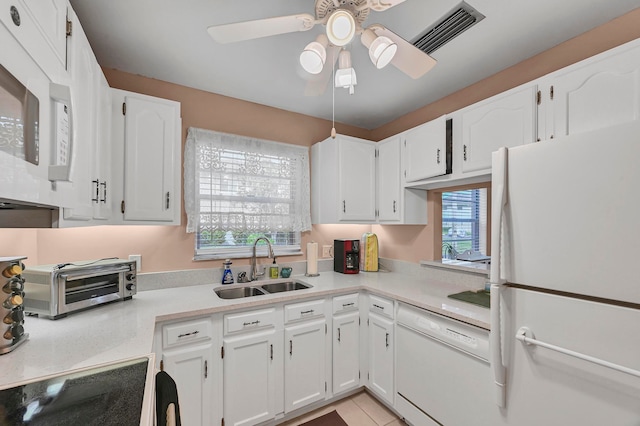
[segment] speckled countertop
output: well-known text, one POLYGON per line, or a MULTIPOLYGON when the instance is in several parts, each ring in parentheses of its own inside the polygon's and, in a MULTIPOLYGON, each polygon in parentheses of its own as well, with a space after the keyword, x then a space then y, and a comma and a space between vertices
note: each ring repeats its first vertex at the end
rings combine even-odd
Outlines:
POLYGON ((314 286, 308 289, 234 300, 222 300, 212 291, 219 284, 189 286, 139 292, 132 300, 114 303, 79 313, 54 321, 46 319, 27 317, 24 330, 30 334, 30 339, 14 351, 0 357, 3 366, 0 370, 0 389, 11 387, 18 383, 83 367, 146 355, 152 352, 155 322, 187 318, 261 306, 267 304, 299 300, 307 298, 337 295, 360 290, 395 299, 484 328, 489 330, 489 309, 447 298, 448 295, 469 289, 452 283, 394 272, 362 273, 355 275, 345 275, 333 272, 323 272, 317 277, 296 276, 292 277, 314 286))

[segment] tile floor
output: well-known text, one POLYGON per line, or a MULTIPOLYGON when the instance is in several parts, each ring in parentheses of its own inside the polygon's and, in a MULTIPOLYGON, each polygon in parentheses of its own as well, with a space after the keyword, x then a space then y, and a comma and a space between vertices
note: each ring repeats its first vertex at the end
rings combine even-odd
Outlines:
POLYGON ((366 392, 362 392, 347 398, 343 399, 304 415, 281 424, 281 426, 296 426, 327 413, 336 410, 338 413, 349 426, 405 426, 405 423, 375 399, 366 392))

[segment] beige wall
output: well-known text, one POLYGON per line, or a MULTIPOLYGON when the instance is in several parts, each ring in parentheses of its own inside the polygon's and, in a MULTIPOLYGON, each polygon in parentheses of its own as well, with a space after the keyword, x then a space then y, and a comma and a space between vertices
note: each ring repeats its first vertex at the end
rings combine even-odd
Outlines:
MULTIPOLYGON (((221 261, 193 262, 194 238, 184 232, 186 220, 183 213, 182 226, 108 226, 70 229, 30 230, 0 229, 0 256, 25 255, 29 257, 28 264, 41 264, 115 256, 127 258, 129 254, 142 254, 144 272, 221 267, 221 261)), ((183 143, 187 128, 191 126, 307 146, 327 137, 332 126, 329 121, 306 116, 110 69, 104 69, 105 74, 112 87, 181 101, 183 126, 183 143)), ((404 116, 384 126, 371 131, 336 123, 338 133, 374 140, 380 140, 518 85, 633 39, 640 37, 640 8, 586 33, 440 100, 404 116)), ((315 225, 312 231, 303 234, 303 244, 313 239, 321 245, 332 243, 334 238, 360 238, 363 232, 373 231, 379 236, 380 256, 413 262, 436 257, 437 236, 434 236, 434 224, 438 216, 436 194, 429 193, 427 200, 429 224, 425 226, 361 225, 315 225)), ((304 255, 279 259, 282 265, 288 261, 304 260, 304 255)), ((247 264, 247 259, 237 259, 235 264, 247 264)))

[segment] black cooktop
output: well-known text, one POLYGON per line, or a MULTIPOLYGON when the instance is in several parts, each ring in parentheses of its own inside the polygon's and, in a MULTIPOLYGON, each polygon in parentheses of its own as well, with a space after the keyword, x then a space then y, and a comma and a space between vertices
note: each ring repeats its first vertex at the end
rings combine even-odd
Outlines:
POLYGON ((138 426, 140 422, 148 364, 148 357, 58 376, 0 391, 0 425, 78 425, 123 426, 127 425, 138 426))

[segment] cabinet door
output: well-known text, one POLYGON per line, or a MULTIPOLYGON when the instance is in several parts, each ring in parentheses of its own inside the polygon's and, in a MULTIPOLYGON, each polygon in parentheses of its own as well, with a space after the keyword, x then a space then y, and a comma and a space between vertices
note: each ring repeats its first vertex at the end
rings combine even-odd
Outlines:
POLYGON ((535 105, 536 87, 532 86, 506 95, 500 95, 483 102, 462 114, 462 169, 463 173, 482 170, 491 170, 491 153, 502 147, 510 147, 534 142, 536 138, 536 112, 535 105))
POLYGON ((324 399, 326 392, 325 361, 326 333, 326 319, 311 321, 298 325, 285 327, 285 348, 284 361, 285 383, 285 403, 284 412, 288 413, 311 403, 324 399))
POLYGON ((432 177, 446 174, 447 170, 446 151, 446 116, 441 117, 406 132, 403 138, 403 155, 405 171, 405 182, 413 182, 432 177))
POLYGON ((179 103, 162 99, 145 96, 127 95, 125 99, 126 107, 125 119, 124 192, 124 219, 135 221, 155 221, 179 223, 180 193, 180 132, 179 103))
POLYGON ((339 220, 346 221, 375 221, 375 178, 376 174, 375 143, 350 139, 339 140, 339 191, 340 195, 339 202, 339 220))
POLYGON ((72 13, 72 21, 75 27, 75 31, 70 39, 70 52, 69 57, 71 81, 72 113, 72 133, 70 182, 59 182, 60 189, 67 194, 63 215, 64 219, 79 220, 90 220, 93 216, 93 199, 95 195, 94 188, 93 163, 96 133, 97 77, 100 70, 90 45, 82 29, 76 16, 72 13))
POLYGON ((381 221, 399 221, 401 218, 401 196, 400 155, 400 140, 397 136, 386 141, 378 143, 378 152, 377 184, 378 202, 378 219, 381 221))
POLYGON ((211 364, 213 357, 212 343, 207 345, 188 346, 164 352, 163 357, 165 370, 176 382, 179 398, 181 422, 186 425, 199 425, 212 424, 212 413, 210 409, 212 405, 212 389, 213 383, 210 377, 211 364))
POLYGON ((369 388, 379 396, 391 404, 394 402, 394 372, 393 367, 394 363, 393 330, 393 321, 374 314, 369 314, 369 320, 368 324, 369 330, 369 369, 368 382, 369 388))
POLYGON ((96 134, 94 162, 95 179, 92 183, 97 186, 96 196, 93 205, 93 219, 107 220, 111 217, 112 207, 111 198, 112 194, 111 169, 112 165, 111 156, 111 93, 110 88, 102 72, 99 72, 97 78, 97 99, 96 134))
POLYGON ((359 384, 360 375, 359 360, 359 348, 360 330, 359 312, 355 311, 344 315, 334 316, 333 321, 333 393, 336 394, 351 389, 356 388, 359 384))
POLYGON ((571 67, 570 71, 554 78, 552 82, 553 98, 550 105, 553 110, 553 130, 546 136, 549 138, 595 130, 639 120, 640 116, 640 47, 629 48, 625 47, 619 52, 596 61, 587 60, 578 67, 571 67))
MULTIPOLYGON (((277 351, 275 347, 275 329, 266 332, 252 333, 237 337, 224 339, 223 380, 223 396, 224 425, 241 425, 245 426, 257 424, 275 417, 276 365, 277 351)), ((209 424, 207 423, 192 423, 196 424, 209 424)))
POLYGON ((66 65, 66 32, 67 4, 67 0, 40 0, 35 2, 24 0, 18 0, 32 17, 40 31, 47 41, 50 47, 57 57, 61 65, 66 65))

